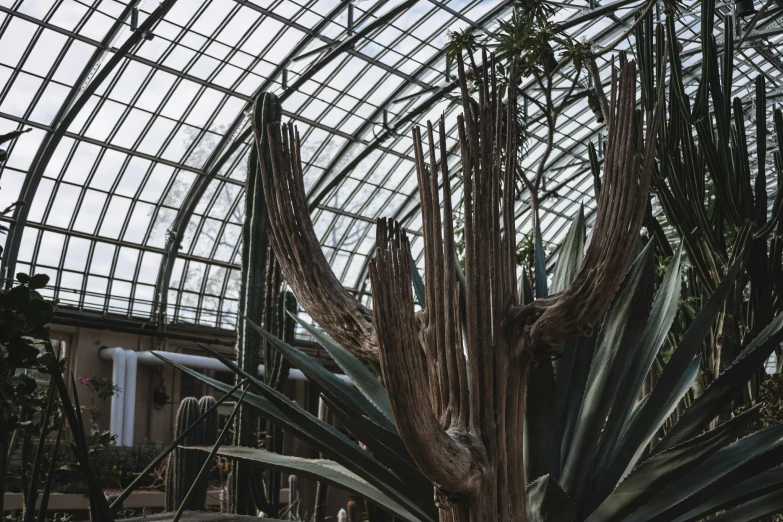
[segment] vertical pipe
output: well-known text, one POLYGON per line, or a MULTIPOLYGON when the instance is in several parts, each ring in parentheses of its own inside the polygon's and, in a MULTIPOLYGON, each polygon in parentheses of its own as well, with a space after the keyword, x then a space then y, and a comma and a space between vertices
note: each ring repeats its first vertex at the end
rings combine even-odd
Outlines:
POLYGON ((113 360, 112 378, 113 383, 121 389, 121 394, 114 394, 111 398, 110 433, 117 436, 116 443, 119 446, 123 444, 123 433, 124 401, 122 395, 125 391, 125 379, 126 353, 123 348, 116 347, 112 348, 104 348, 100 350, 99 354, 102 359, 113 360))
POLYGON ((125 446, 133 446, 134 442, 135 420, 136 387, 137 381, 137 367, 138 359, 137 352, 133 350, 125 350, 126 361, 125 374, 125 388, 122 392, 124 417, 123 418, 123 429, 122 444, 125 446))

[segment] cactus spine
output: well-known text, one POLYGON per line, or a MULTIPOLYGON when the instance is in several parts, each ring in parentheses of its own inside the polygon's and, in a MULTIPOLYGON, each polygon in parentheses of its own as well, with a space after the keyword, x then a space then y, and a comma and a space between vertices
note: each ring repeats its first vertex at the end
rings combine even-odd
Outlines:
MULTIPOLYGON (((268 218, 260 170, 260 162, 264 163, 265 168, 271 171, 271 159, 265 127, 269 123, 281 121, 281 107, 277 96, 271 93, 261 93, 254 102, 252 122, 257 139, 256 147, 251 147, 247 168, 245 220, 243 225, 242 280, 240 295, 240 314, 237 326, 238 348, 238 362, 241 368, 255 375, 260 361, 261 337, 243 320, 242 315, 258 321, 262 316, 264 304, 265 270, 267 264, 268 238, 267 234, 268 218)), ((256 515, 252 492, 253 486, 251 465, 238 462, 234 464, 229 506, 232 513, 256 515)), ((234 444, 242 446, 257 447, 258 418, 251 409, 241 406, 237 416, 234 444)))
MULTIPOLYGON (((174 511, 179 507, 191 485, 193 479, 198 473, 207 455, 200 451, 188 450, 178 447, 169 456, 166 478, 166 488, 165 511, 174 511)), ((196 421, 198 417, 215 403, 215 399, 211 397, 203 397, 200 401, 190 396, 181 401, 177 414, 175 433, 176 438, 196 421)), ((210 445, 215 443, 218 430, 218 421, 217 410, 214 411, 182 440, 181 446, 202 445, 210 445)), ((205 475, 189 500, 187 510, 204 510, 205 506, 209 477, 205 475)))

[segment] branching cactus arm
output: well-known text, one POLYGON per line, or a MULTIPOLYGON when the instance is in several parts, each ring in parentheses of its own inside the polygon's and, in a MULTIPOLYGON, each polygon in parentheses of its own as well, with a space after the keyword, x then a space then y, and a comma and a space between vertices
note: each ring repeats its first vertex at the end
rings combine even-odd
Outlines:
POLYGON ((414 460, 425 475, 434 483, 449 492, 469 493, 473 457, 470 447, 444 428, 435 414, 439 394, 434 397, 424 392, 429 386, 425 360, 418 339, 418 326, 413 310, 410 273, 410 247, 407 237, 398 224, 381 220, 378 225, 376 258, 369 264, 375 302, 374 319, 383 335, 379 339, 381 367, 400 435, 414 460))
POLYGON ((624 276, 631 253, 637 241, 649 191, 649 185, 654 167, 656 135, 659 126, 662 89, 659 93, 658 109, 648 130, 643 164, 638 152, 635 129, 636 81, 635 63, 631 62, 623 69, 619 82, 614 82, 612 93, 613 102, 603 186, 591 242, 580 270, 569 287, 555 299, 542 303, 535 302, 515 310, 516 326, 526 332, 525 345, 543 352, 557 346, 562 341, 579 336, 591 330, 600 319, 611 301, 624 276))
POLYGON ((270 226, 270 239, 286 280, 303 307, 317 323, 321 325, 332 338, 361 359, 368 361, 378 361, 377 345, 371 312, 350 295, 340 283, 332 271, 321 249, 310 218, 302 179, 299 136, 291 126, 270 125, 267 129, 272 155, 271 173, 262 167, 262 179, 268 203, 270 226))

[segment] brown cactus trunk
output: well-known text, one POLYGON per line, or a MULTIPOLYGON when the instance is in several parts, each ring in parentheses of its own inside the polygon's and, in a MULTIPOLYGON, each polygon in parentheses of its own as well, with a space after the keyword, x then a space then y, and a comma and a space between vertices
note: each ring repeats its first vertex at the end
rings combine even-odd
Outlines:
MULTIPOLYGON (((269 126, 267 130, 274 155, 271 171, 262 172, 268 202, 273 245, 285 276, 304 309, 335 339, 360 358, 379 361, 399 436, 419 469, 433 484, 441 522, 528 522, 525 487, 549 469, 548 459, 530 460, 530 475, 526 477, 524 428, 526 407, 551 398, 552 391, 527 377, 535 365, 548 364, 562 342, 589 332, 605 313, 625 273, 647 205, 649 183, 654 167, 655 140, 648 141, 640 169, 635 129, 636 65, 631 61, 614 83, 603 187, 590 244, 578 273, 565 291, 527 303, 520 302, 517 289, 516 235, 514 186, 517 169, 517 132, 505 132, 504 122, 516 122, 516 94, 502 104, 495 83, 479 85, 478 102, 469 96, 462 61, 458 55, 463 114, 458 120, 463 182, 465 238, 465 276, 462 282, 457 276, 448 154, 444 119, 440 120, 438 143, 431 123, 426 127, 430 153, 425 157, 421 129, 413 128, 415 163, 418 176, 424 242, 425 294, 421 312, 413 312, 410 241, 398 222, 378 220, 375 257, 369 265, 374 298, 372 312, 354 300, 334 277, 313 233, 301 178, 298 137, 291 127, 269 126)), ((482 78, 496 78, 494 64, 485 55, 482 78)), ((511 63, 509 84, 516 82, 516 65, 511 63)), ((535 424, 529 433, 542 436, 543 427, 535 424)), ((659 110, 649 128, 658 130, 659 110)))

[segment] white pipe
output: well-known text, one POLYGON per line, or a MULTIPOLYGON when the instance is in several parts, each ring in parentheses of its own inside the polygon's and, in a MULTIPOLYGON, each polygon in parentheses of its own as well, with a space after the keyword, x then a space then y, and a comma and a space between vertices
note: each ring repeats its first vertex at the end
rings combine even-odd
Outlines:
POLYGON ((126 367, 126 350, 120 347, 113 347, 99 349, 99 355, 101 359, 113 361, 112 376, 113 384, 119 387, 121 391, 120 394, 115 393, 111 396, 110 433, 117 436, 116 445, 123 445, 124 396, 119 396, 126 393, 125 387, 126 367))
MULTIPOLYGON (((220 371, 232 371, 229 367, 225 365, 217 359, 209 357, 178 353, 153 350, 152 351, 137 352, 140 364, 159 366, 164 365, 164 361, 152 354, 158 353, 169 360, 175 362, 192 369, 206 369, 220 371)), ((298 369, 291 368, 289 371, 289 379, 294 380, 303 381, 307 380, 304 374, 298 369)), ((339 378, 341 378, 344 382, 351 383, 350 379, 347 375, 341 374, 334 374, 339 378)), ((259 365, 259 374, 264 374, 264 365, 259 365)))
MULTIPOLYGON (((159 353, 171 361, 193 369, 202 369, 220 371, 231 371, 231 369, 216 358, 156 350, 137 352, 133 350, 119 347, 104 347, 99 350, 100 359, 113 361, 112 380, 121 390, 120 394, 114 394, 111 399, 110 433, 117 436, 116 446, 132 446, 134 442, 137 369, 139 363, 150 366, 164 366, 164 361, 153 354, 159 353)), ((305 376, 300 370, 291 368, 289 372, 289 379, 302 381, 307 380, 305 376)), ((349 376, 342 374, 334 374, 347 383, 351 382, 349 376)), ((259 374, 264 374, 264 365, 259 365, 259 374)))
POLYGON ((127 446, 133 446, 134 442, 136 398, 137 370, 137 352, 133 350, 125 350, 126 356, 125 381, 123 412, 124 412, 122 445, 127 446))

